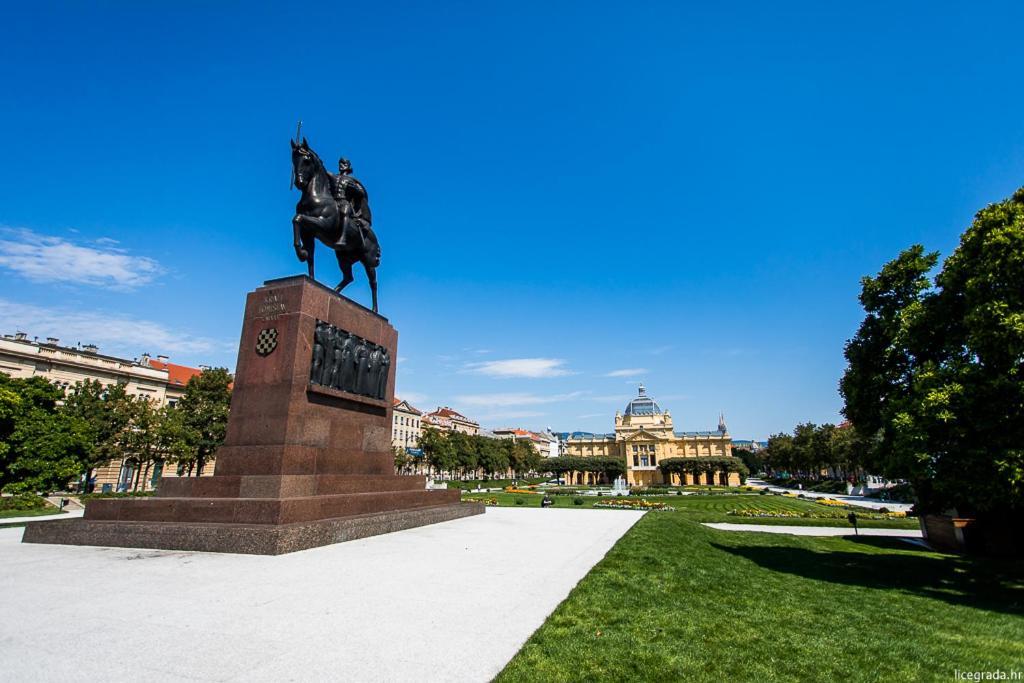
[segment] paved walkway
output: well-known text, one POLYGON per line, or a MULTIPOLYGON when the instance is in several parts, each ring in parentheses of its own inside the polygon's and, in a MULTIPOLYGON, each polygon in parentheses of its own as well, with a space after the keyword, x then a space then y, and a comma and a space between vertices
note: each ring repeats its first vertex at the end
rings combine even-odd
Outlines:
POLYGON ((0 621, 0 656, 5 680, 57 681, 81 679, 83 662, 106 680, 300 681, 319 680, 382 681, 490 681, 568 593, 644 513, 629 511, 488 508, 487 514, 276 557, 26 544, 20 544, 22 529, 0 529, 0 599, 5 615, 0 621))
MULTIPOLYGON (((775 525, 720 523, 704 523, 704 525, 718 530, 733 531, 759 532, 805 536, 854 536, 856 532, 852 527, 831 527, 775 525)), ((859 536, 884 536, 914 538, 922 538, 922 532, 918 529, 897 529, 859 528, 859 536)))
POLYGON ((64 513, 59 513, 51 515, 29 516, 4 518, 0 518, 0 525, 6 525, 14 523, 57 520, 62 519, 66 519, 83 516, 84 512, 84 508, 76 510, 70 510, 64 513))
POLYGON ((772 492, 802 494, 807 498, 828 498, 846 503, 853 506, 869 508, 877 510, 883 507, 892 512, 908 512, 914 504, 889 501, 880 501, 879 499, 860 496, 840 494, 828 494, 770 485, 762 480, 755 478, 747 479, 747 484, 755 488, 765 488, 772 492))

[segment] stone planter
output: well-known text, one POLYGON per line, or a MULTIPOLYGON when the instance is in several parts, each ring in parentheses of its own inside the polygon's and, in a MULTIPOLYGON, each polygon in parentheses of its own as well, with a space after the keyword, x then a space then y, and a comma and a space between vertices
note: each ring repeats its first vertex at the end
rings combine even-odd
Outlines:
POLYGON ((943 552, 962 553, 967 552, 970 538, 972 534, 970 530, 976 520, 965 518, 957 518, 945 515, 923 515, 920 519, 921 530, 926 541, 935 549, 943 552))

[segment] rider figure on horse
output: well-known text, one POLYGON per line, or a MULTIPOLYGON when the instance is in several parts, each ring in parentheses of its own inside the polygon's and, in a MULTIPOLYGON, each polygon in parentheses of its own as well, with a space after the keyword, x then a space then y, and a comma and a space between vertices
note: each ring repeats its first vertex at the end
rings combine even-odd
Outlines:
POLYGON ((337 203, 343 222, 340 238, 337 245, 340 248, 346 248, 349 237, 346 225, 351 225, 357 232, 361 246, 366 240, 366 229, 372 225, 372 216, 369 208, 367 192, 361 182, 351 175, 352 170, 351 163, 343 156, 338 163, 339 174, 333 176, 333 195, 337 203))

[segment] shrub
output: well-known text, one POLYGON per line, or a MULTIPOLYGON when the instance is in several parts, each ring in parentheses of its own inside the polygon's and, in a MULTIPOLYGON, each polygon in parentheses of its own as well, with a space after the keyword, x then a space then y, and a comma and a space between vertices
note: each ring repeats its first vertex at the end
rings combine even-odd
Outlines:
POLYGON ((676 509, 661 502, 653 502, 642 499, 627 499, 619 498, 595 504, 594 508, 626 509, 637 510, 674 511, 676 509))
POLYGON ((761 489, 759 493, 759 495, 765 495, 769 492, 765 489, 761 489))
POLYGON ((32 510, 44 509, 49 507, 49 503, 43 498, 37 495, 31 494, 20 494, 18 495, 0 497, 0 511, 9 511, 32 510))
POLYGON ((516 498, 514 503, 518 506, 521 506, 525 504, 525 503, 524 499, 520 498, 516 498))
POLYGON ((84 505, 90 500, 96 499, 119 498, 146 497, 150 497, 154 495, 155 491, 124 492, 90 493, 79 496, 79 499, 84 505))
POLYGON ((573 504, 577 506, 581 506, 584 504, 584 500, 578 497, 573 499, 573 504))

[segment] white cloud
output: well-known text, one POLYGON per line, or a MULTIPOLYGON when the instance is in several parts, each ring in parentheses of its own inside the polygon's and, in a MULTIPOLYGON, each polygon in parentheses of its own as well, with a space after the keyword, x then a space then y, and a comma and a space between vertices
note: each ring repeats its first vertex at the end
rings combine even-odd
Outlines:
POLYGON ((97 239, 92 246, 77 244, 60 237, 42 235, 29 230, 4 228, 0 233, 5 237, 0 240, 0 266, 35 282, 58 282, 111 287, 115 289, 130 290, 149 283, 166 271, 156 260, 143 256, 133 255, 116 246, 116 241, 106 238, 97 239))
POLYGON ((673 349, 675 347, 672 345, 662 345, 648 350, 648 353, 655 355, 660 355, 665 353, 673 349))
POLYGON ((490 407, 494 408, 501 407, 522 406, 548 404, 580 398, 585 393, 577 391, 565 394, 551 395, 543 395, 524 393, 501 393, 466 395, 457 396, 456 399, 459 405, 478 407, 490 407))
POLYGON ((633 377, 645 374, 649 372, 647 368, 626 368, 609 372, 604 375, 606 377, 633 377))
POLYGON ((470 363, 465 366, 466 371, 500 378, 511 378, 515 377, 530 378, 542 378, 562 376, 573 374, 564 367, 565 361, 560 359, 538 358, 523 358, 521 359, 511 359, 474 363, 470 363))
POLYGON ((102 353, 132 357, 142 353, 174 355, 178 353, 189 354, 206 354, 227 352, 237 348, 235 344, 171 330, 157 322, 94 311, 48 308, 22 304, 0 299, 0 331, 8 334, 20 330, 39 337, 53 336, 59 338, 63 345, 72 346, 77 342, 98 344, 102 353))

